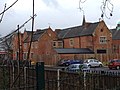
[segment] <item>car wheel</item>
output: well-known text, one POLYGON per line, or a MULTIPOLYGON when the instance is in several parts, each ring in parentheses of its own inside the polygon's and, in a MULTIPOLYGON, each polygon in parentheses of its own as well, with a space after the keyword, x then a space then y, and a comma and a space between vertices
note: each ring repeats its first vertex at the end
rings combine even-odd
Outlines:
POLYGON ((120 67, 118 65, 116 68, 117 70, 120 69, 120 67))
POLYGON ((108 68, 111 70, 112 70, 112 68, 108 68))
POLYGON ((91 69, 91 65, 87 65, 90 67, 91 69))
POLYGON ((99 67, 102 67, 102 64, 100 64, 99 67))

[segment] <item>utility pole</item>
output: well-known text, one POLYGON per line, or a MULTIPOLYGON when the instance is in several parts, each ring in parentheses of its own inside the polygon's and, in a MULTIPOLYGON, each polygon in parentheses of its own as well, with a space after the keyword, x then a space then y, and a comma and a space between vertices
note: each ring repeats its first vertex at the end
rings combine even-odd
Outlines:
MULTIPOLYGON (((27 56, 27 60, 29 60, 29 57, 31 48, 33 35, 34 25, 34 17, 32 17, 32 32, 31 37, 30 44, 27 56)), ((34 16, 34 0, 33 1, 33 11, 32 16, 34 16)))
MULTIPOLYGON (((22 28, 26 23, 32 19, 32 32, 30 44, 28 52, 27 61, 29 58, 30 50, 32 42, 32 39, 34 27, 34 16, 35 18, 36 14, 34 14, 34 0, 33 1, 33 10, 32 17, 27 21, 20 27, 18 28, 22 28)), ((12 88, 17 80, 20 76, 20 75, 23 71, 24 67, 19 73, 11 85, 10 89, 11 88, 12 88)), ((13 31, 16 32, 18 30, 13 31)), ((25 66, 27 62, 26 62, 24 66, 25 66)), ((11 35, 11 34, 10 33, 10 35, 11 35)), ((8 36, 9 36, 9 35, 8 34, 8 36)))
MULTIPOLYGON (((20 53, 21 55, 20 50, 20 36, 19 29, 19 25, 17 26, 18 28, 18 76, 20 72, 20 53)), ((20 77, 18 81, 19 81, 19 89, 20 87, 20 77)))

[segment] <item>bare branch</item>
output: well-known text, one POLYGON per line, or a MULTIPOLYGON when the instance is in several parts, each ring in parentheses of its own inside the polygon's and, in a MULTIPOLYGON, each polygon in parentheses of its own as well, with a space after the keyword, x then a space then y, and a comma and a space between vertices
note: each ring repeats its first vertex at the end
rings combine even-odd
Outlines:
POLYGON ((111 4, 110 0, 103 0, 103 4, 101 5, 101 9, 102 13, 101 15, 102 19, 104 16, 109 19, 110 19, 110 18, 112 15, 113 11, 113 7, 114 7, 112 3, 111 4), (107 12, 110 12, 110 15, 107 14, 107 12))
POLYGON ((16 4, 18 0, 17 0, 7 8, 0 13, 0 15, 1 15, 11 8, 12 6, 16 4))
MULTIPOLYGON (((1 20, 0 18, 0 22, 1 24, 4 14, 4 13, 2 13, 1 20)), ((5 2, 4 10, 3 11, 6 9, 6 4, 5 2)))

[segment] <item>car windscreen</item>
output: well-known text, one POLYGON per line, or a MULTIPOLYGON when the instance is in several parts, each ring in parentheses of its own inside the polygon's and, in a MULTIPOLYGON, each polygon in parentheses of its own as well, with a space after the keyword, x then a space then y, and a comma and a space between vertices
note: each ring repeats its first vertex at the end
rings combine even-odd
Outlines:
POLYGON ((110 60, 109 63, 114 63, 116 61, 114 60, 110 60))

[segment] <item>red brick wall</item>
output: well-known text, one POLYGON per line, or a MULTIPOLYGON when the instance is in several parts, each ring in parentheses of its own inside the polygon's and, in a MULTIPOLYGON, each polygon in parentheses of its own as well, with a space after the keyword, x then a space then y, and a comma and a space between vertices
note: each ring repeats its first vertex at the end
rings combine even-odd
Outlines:
POLYGON ((23 54, 22 54, 23 52, 22 52, 22 49, 23 49, 23 34, 22 33, 19 33, 19 39, 20 40, 18 44, 18 34, 14 34, 14 36, 13 36, 13 40, 12 39, 13 47, 12 48, 13 48, 13 60, 16 60, 18 58, 16 57, 16 53, 19 52, 19 48, 20 48, 20 60, 22 60, 23 59, 23 54), (19 43, 21 44, 19 45, 19 43), (19 47, 20 46, 20 47, 19 47))
POLYGON ((76 37, 72 38, 64 39, 64 48, 80 48, 80 43, 79 45, 80 39, 79 37, 76 37), (70 46, 70 39, 73 39, 74 45, 72 46, 70 46))
MULTIPOLYGON (((109 57, 112 53, 112 49, 111 51, 112 45, 112 38, 111 33, 107 27, 104 22, 100 22, 100 23, 97 27, 95 31, 93 39, 94 41, 94 50, 96 53, 97 49, 106 49, 107 50, 105 55, 104 53, 104 59, 103 57, 102 61, 107 61, 111 58, 113 57, 109 57), (107 38, 107 43, 105 44, 100 44, 100 36, 106 36, 107 38), (102 31, 101 32, 101 30, 102 30, 102 31)), ((99 55, 101 54, 97 55, 96 57, 98 56, 101 57, 99 55)), ((100 57, 99 59, 101 59, 100 57)))
POLYGON ((49 28, 47 31, 48 32, 43 33, 43 34, 38 40, 38 41, 33 43, 33 44, 37 43, 37 48, 30 49, 32 50, 30 51, 34 53, 34 58, 31 60, 36 62, 37 61, 44 61, 46 65, 47 64, 49 64, 47 63, 51 64, 55 63, 55 59, 54 54, 56 54, 56 53, 53 48, 52 45, 53 40, 56 39, 56 34, 52 31, 53 30, 49 28))
POLYGON ((114 59, 120 59, 120 40, 113 40, 112 51, 113 49, 113 54, 112 54, 114 59))

